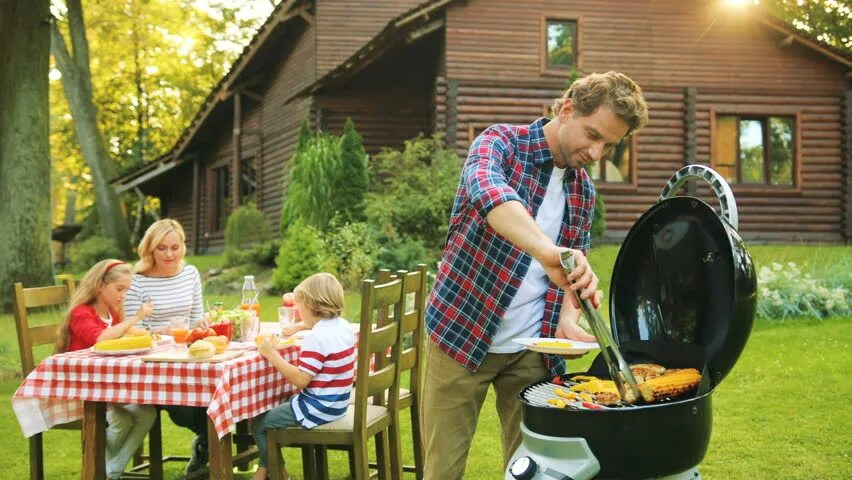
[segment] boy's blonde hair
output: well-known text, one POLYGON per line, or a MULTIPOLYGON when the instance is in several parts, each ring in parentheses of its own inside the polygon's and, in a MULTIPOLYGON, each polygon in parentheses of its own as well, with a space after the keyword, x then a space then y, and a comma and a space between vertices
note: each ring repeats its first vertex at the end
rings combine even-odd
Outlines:
POLYGON ((648 121, 648 108, 642 94, 641 88, 631 79, 626 75, 613 71, 602 73, 593 73, 578 79, 565 91, 562 97, 555 100, 551 108, 551 112, 554 117, 558 115, 567 99, 572 100, 574 108, 581 116, 592 115, 600 106, 605 106, 629 126, 627 137, 633 132, 644 127, 648 121))
MULTIPOLYGON (((153 251, 163 240, 165 236, 172 232, 176 233, 180 239, 181 243, 181 253, 182 257, 186 253, 185 234, 183 229, 179 222, 173 219, 161 219, 150 225, 146 231, 144 236, 139 245, 137 250, 140 260, 135 265, 133 269, 133 273, 140 273, 144 274, 154 267, 155 262, 153 255, 153 251)), ((183 258, 181 261, 181 268, 184 264, 183 258)))
MULTIPOLYGON (((116 259, 108 259, 99 262, 89 269, 80 282, 70 299, 68 309, 63 323, 59 330, 54 352, 59 353, 66 351, 70 342, 70 326, 71 314, 75 308, 81 305, 93 304, 104 287, 122 277, 131 275, 131 268, 127 263, 116 259)), ((123 311, 116 312, 119 316, 118 321, 122 321, 123 311)))
POLYGON ((322 319, 328 319, 339 317, 343 311, 344 303, 344 291, 342 286, 338 280, 332 275, 328 273, 318 273, 310 276, 303 280, 294 290, 294 296, 298 299, 317 316, 322 319))

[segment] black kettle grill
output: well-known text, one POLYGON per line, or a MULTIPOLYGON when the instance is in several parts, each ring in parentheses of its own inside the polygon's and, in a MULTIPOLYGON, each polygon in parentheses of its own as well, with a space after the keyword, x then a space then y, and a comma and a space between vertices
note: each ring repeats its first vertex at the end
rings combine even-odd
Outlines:
MULTIPOLYGON (((628 233, 619 252, 612 275, 610 305, 613 346, 629 364, 655 362, 669 368, 695 368, 702 372, 702 381, 696 393, 663 403, 630 405, 604 409, 559 409, 535 399, 536 392, 551 390, 548 379, 527 386, 519 392, 523 413, 523 444, 514 455, 506 479, 569 478, 576 480, 588 478, 701 478, 696 469, 709 445, 712 424, 711 393, 737 362, 750 333, 755 310, 757 285, 753 263, 737 231, 738 219, 733 194, 724 179, 710 168, 693 164, 678 171, 664 187, 659 202, 642 215, 628 233), (681 185, 690 178, 706 179, 721 203, 721 218, 704 201, 688 196, 674 197, 681 185)), ((576 373, 608 378, 611 370, 600 353, 588 372, 576 373)))

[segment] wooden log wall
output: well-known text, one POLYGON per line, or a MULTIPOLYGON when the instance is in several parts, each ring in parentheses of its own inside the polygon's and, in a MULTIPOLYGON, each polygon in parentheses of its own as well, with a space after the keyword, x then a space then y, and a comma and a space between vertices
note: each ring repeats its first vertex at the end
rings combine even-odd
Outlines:
MULTIPOLYGON (((628 74, 642 86, 650 107, 650 124, 637 137, 638 182, 636 187, 597 185, 607 203, 608 235, 621 236, 655 200, 668 178, 687 161, 709 164, 710 109, 734 104, 757 115, 798 110, 801 121, 801 183, 799 189, 778 189, 768 194, 734 185, 740 213, 742 235, 748 239, 774 241, 842 241, 845 205, 843 158, 843 91, 849 88, 844 66, 796 43, 785 43, 782 36, 744 14, 733 15, 718 9, 718 2, 628 1, 557 0, 533 4, 504 0, 470 0, 449 6, 446 17, 446 76, 440 78, 435 115, 456 139, 459 155, 465 155, 470 138, 492 123, 528 123, 542 115, 552 99, 561 94, 567 75, 557 76, 541 70, 541 31, 544 17, 573 18, 578 20, 579 67, 582 72, 617 70, 628 74), (687 130, 686 120, 695 123, 695 132, 687 130), (790 211, 798 216, 791 222, 790 211), (458 84, 457 93, 449 86, 458 84)), ((697 188, 697 194, 710 202, 707 189, 697 188)))
POLYGON ((337 66, 349 57, 387 25, 389 21, 419 4, 423 0, 371 0, 367 2, 353 2, 349 0, 318 0, 315 6, 317 51, 316 60, 316 72, 321 76, 337 66))
MULTIPOLYGON (((294 43, 282 47, 282 55, 267 67, 268 75, 266 79, 248 89, 250 93, 262 95, 262 102, 248 95, 242 95, 241 156, 243 161, 256 159, 258 182, 256 196, 258 205, 269 221, 273 232, 278 232, 283 194, 283 181, 287 162, 295 150, 301 121, 310 115, 312 101, 310 97, 290 100, 293 94, 311 84, 315 79, 314 63, 315 35, 308 25, 302 35, 293 34, 286 38, 294 43)), ((202 250, 210 251, 221 251, 224 247, 224 230, 213 231, 213 208, 215 192, 212 183, 212 168, 228 164, 232 158, 234 146, 232 134, 233 118, 233 96, 219 108, 228 108, 227 114, 218 116, 201 134, 211 142, 201 150, 202 168, 201 174, 200 233, 202 250)))

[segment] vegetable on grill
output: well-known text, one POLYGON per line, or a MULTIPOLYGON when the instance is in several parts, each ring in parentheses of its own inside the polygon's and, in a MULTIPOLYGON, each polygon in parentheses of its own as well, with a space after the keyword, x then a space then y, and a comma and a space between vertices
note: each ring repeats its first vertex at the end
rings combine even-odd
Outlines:
POLYGON ((668 398, 679 396, 692 390, 697 387, 701 379, 701 375, 697 369, 691 368, 685 369, 668 369, 664 375, 647 380, 643 383, 639 384, 640 391, 644 399, 649 402, 658 401, 668 398))
MULTIPOLYGON (((662 375, 650 377, 644 377, 644 381, 638 384, 643 399, 647 402, 661 401, 667 398, 675 397, 686 393, 696 388, 701 378, 701 374, 694 368, 666 370, 662 375)), ((555 393, 559 396, 573 401, 579 395, 583 400, 587 400, 590 394, 594 396, 594 402, 603 405, 614 405, 620 403, 622 399, 614 382, 610 380, 602 380, 595 377, 581 376, 576 376, 571 379, 587 378, 584 382, 571 386, 568 391, 561 388, 555 389, 555 393)), ((631 404, 637 400, 628 389, 628 397, 624 401, 631 404)), ((647 372, 651 375, 655 375, 655 372, 647 372)))
POLYGON ((146 335, 136 336, 124 337, 116 339, 105 340, 98 342, 94 345, 94 350, 104 351, 127 350, 153 347, 153 337, 146 335))

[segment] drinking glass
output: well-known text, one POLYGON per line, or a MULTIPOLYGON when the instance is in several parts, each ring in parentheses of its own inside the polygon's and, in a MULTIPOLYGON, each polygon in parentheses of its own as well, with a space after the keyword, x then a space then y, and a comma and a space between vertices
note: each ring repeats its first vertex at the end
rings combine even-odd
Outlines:
POLYGON ((278 308, 278 317, 279 325, 282 330, 294 324, 295 322, 295 307, 290 307, 282 306, 278 308))
POLYGON ((176 343, 185 343, 187 335, 189 331, 190 321, 190 317, 186 316, 176 316, 171 318, 170 323, 171 329, 171 333, 176 343))

